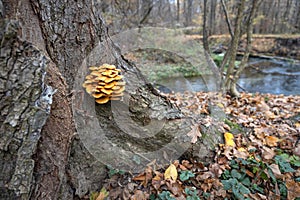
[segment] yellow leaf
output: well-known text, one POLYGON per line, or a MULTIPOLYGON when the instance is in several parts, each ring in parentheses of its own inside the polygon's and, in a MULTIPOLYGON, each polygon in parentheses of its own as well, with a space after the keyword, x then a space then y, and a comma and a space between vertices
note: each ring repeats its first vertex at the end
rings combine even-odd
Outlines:
POLYGON ((164 176, 165 180, 170 179, 174 180, 175 181, 177 180, 177 176, 178 176, 177 170, 174 164, 170 164, 170 165, 166 170, 164 174, 164 176))
POLYGON ((233 139, 234 139, 234 138, 233 134, 232 134, 228 132, 226 132, 225 134, 224 132, 225 144, 226 146, 230 146, 234 147, 235 145, 235 143, 233 139))

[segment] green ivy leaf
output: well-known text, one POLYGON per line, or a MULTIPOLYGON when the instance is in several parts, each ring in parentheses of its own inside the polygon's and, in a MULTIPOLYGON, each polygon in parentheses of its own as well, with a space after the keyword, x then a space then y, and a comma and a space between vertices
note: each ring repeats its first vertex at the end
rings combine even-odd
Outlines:
POLYGON ((190 178, 194 177, 195 176, 194 173, 193 173, 190 171, 182 171, 180 175, 180 179, 181 181, 185 181, 189 179, 190 178))
POLYGON ((230 162, 230 166, 235 169, 239 169, 239 165, 235 160, 231 160, 230 162))
POLYGON ((253 184, 252 188, 257 191, 263 194, 264 194, 264 189, 260 187, 256 184, 253 184))
POLYGON ((242 184, 240 184, 240 188, 239 189, 240 193, 245 194, 249 194, 250 192, 250 190, 242 184))
POLYGON ((241 173, 240 173, 235 169, 234 168, 231 172, 231 176, 234 178, 238 179, 238 180, 242 177, 241 173))
POLYGON ((284 160, 284 157, 281 156, 285 154, 281 154, 281 155, 274 156, 276 157, 274 158, 276 162, 279 166, 280 170, 284 173, 289 172, 294 172, 295 170, 291 167, 290 163, 287 162, 285 158, 284 160))
POLYGON ((232 179, 226 180, 221 180, 222 183, 224 187, 224 190, 230 190, 234 184, 233 185, 234 181, 233 180, 235 179, 230 178, 232 179))
POLYGON ((162 200, 177 200, 175 198, 171 197, 171 193, 168 191, 163 191, 162 193, 158 194, 159 199, 162 200))
POLYGON ((251 182, 249 178, 247 177, 245 178, 240 182, 244 185, 247 186, 251 186, 251 182))
POLYGON ((222 174, 221 176, 223 179, 227 179, 231 177, 230 171, 229 170, 225 170, 222 174))

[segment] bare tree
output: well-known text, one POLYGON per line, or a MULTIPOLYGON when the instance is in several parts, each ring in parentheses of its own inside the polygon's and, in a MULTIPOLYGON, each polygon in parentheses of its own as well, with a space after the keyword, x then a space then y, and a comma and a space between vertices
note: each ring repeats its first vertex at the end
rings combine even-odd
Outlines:
MULTIPOLYGON (((233 96, 239 96, 239 93, 236 88, 236 84, 240 74, 243 70, 248 60, 251 48, 251 41, 253 30, 253 20, 256 14, 258 8, 261 1, 259 0, 255 0, 251 2, 251 7, 250 12, 245 12, 246 4, 246 0, 239 0, 238 3, 238 12, 235 20, 234 33, 231 33, 232 36, 230 45, 224 57, 220 67, 220 73, 226 75, 222 81, 222 86, 223 91, 229 92, 233 96), (240 65, 236 71, 235 60, 236 62, 236 56, 240 40, 244 30, 246 30, 247 38, 247 44, 244 56, 240 65), (243 20, 247 22, 243 24, 243 20)), ((209 50, 208 45, 206 33, 207 29, 205 17, 204 16, 204 20, 203 41, 204 49, 209 50)), ((231 31, 231 24, 229 19, 227 15, 227 20, 228 30, 231 31)), ((223 1, 223 9, 226 16, 227 9, 223 1)), ((206 0, 204 3, 204 8, 208 8, 205 5, 206 0)))

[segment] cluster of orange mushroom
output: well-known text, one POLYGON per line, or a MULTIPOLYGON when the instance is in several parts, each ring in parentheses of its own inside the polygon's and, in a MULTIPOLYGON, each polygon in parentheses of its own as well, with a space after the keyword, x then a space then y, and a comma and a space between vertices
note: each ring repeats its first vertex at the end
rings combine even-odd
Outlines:
POLYGON ((98 67, 94 66, 89 67, 89 68, 91 72, 88 76, 87 74, 85 81, 82 85, 89 94, 94 97, 96 102, 100 104, 104 104, 108 102, 110 100, 121 100, 123 93, 125 89, 125 83, 122 79, 122 77, 120 74, 121 70, 120 69, 116 69, 116 66, 107 64, 103 64, 103 65, 98 67))

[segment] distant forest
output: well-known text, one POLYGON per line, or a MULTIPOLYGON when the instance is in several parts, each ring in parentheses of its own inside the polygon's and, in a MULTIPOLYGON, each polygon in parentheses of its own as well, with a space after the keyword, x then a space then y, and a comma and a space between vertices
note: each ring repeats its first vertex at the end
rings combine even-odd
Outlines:
MULTIPOLYGON (((203 12, 204 0, 103 0, 101 3, 101 7, 104 19, 109 27, 110 32, 116 33, 128 29, 136 27, 155 26, 173 28, 185 28, 189 27, 191 34, 196 34, 201 33, 203 20, 203 12)), ((283 34, 281 33, 291 34, 300 33, 300 0, 264 0, 260 6, 255 18, 254 33, 265 34, 283 34)), ((209 28, 208 35, 223 34, 227 34, 228 32, 227 25, 225 19, 225 13, 224 11, 226 8, 228 17, 233 21, 236 15, 239 2, 239 0, 207 0, 208 14, 208 19, 209 28)), ((249 7, 249 12, 251 1, 248 1, 249 7)))

